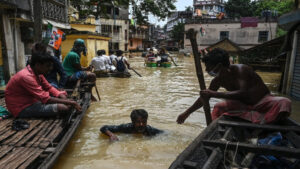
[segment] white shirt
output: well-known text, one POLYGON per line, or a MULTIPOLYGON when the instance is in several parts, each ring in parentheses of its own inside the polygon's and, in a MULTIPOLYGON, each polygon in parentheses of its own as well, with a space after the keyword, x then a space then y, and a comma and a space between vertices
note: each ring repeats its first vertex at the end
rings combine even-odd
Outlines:
POLYGON ((97 56, 92 59, 91 64, 95 69, 95 71, 103 71, 104 69, 104 72, 107 68, 106 65, 108 64, 107 60, 103 55, 101 56, 97 56))

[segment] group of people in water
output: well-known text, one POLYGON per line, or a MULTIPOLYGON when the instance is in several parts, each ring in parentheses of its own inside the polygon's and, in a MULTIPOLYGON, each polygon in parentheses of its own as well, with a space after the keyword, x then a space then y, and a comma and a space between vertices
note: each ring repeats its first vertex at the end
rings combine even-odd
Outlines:
MULTIPOLYGON (((61 64, 55 52, 54 55, 47 52, 47 46, 41 43, 34 44, 32 48, 32 55, 29 64, 23 69, 14 75, 7 84, 5 92, 5 99, 8 110, 16 118, 49 118, 63 115, 69 112, 72 107, 81 112, 81 107, 76 101, 68 99, 66 91, 62 88, 72 88, 78 80, 87 81, 94 84, 96 80, 96 75, 92 71, 93 67, 96 71, 123 71, 130 68, 128 61, 120 50, 116 51, 116 56, 110 50, 110 57, 106 56, 103 50, 97 51, 97 55, 92 61, 90 67, 82 67, 80 63, 81 54, 86 54, 86 48, 83 39, 76 39, 74 45, 61 64), (59 73, 60 79, 56 80, 59 73)), ((200 91, 200 96, 192 106, 178 116, 177 123, 182 124, 188 118, 190 114, 202 107, 203 101, 212 98, 220 98, 225 100, 215 105, 212 112, 212 119, 214 120, 223 115, 237 116, 243 119, 260 124, 277 122, 277 121, 289 116, 291 111, 291 101, 286 98, 271 95, 269 90, 261 78, 251 67, 241 64, 230 64, 228 53, 221 49, 217 48, 204 55, 202 61, 205 65, 207 73, 214 77, 208 89, 200 91), (228 92, 219 92, 218 89, 224 87, 228 92)), ((163 132, 147 125, 148 114, 146 110, 140 109, 132 110, 131 116, 131 123, 101 127, 101 132, 109 136, 111 140, 119 140, 114 132, 133 133, 139 133, 150 136, 163 132)), ((154 55, 150 49, 147 59, 151 59, 154 55)), ((165 51, 161 49, 160 54, 164 55, 165 51)), ((160 60, 164 62, 165 58, 160 60)))

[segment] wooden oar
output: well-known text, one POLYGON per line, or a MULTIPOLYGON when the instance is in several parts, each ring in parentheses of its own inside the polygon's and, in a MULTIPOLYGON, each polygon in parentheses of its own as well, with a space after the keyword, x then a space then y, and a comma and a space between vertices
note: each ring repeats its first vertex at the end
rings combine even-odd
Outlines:
MULTIPOLYGON (((101 101, 101 100, 98 90, 96 83, 96 80, 95 82, 95 88, 99 101, 101 101)), ((93 66, 92 71, 94 74, 94 68, 93 66)))
POLYGON ((139 76, 142 77, 142 75, 138 73, 135 69, 131 68, 129 69, 133 71, 139 76))
MULTIPOLYGON (((189 29, 187 33, 187 34, 190 39, 190 40, 192 47, 194 58, 197 74, 198 80, 200 87, 201 90, 205 90, 206 89, 205 80, 204 82, 204 77, 201 64, 200 57, 198 53, 198 47, 196 39, 197 32, 194 31, 194 29, 189 29)), ((210 112, 210 108, 209 101, 206 99, 202 98, 203 102, 203 104, 206 120, 207 125, 209 125, 212 121, 210 112)))
POLYGON ((172 56, 170 56, 171 59, 175 66, 178 66, 174 60, 172 56))

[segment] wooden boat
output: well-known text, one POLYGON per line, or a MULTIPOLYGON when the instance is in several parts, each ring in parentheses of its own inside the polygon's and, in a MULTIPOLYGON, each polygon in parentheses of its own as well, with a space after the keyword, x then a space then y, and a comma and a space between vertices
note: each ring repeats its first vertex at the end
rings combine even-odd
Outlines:
POLYGON ((96 75, 98 78, 111 77, 126 78, 132 77, 130 76, 132 75, 128 72, 96 72, 95 70, 96 75))
MULTIPOLYGON (((12 130, 12 126, 13 118, 6 119, 0 121, 0 168, 15 169, 15 168, 22 169, 29 169, 33 168, 44 169, 48 169, 52 167, 78 127, 90 104, 91 93, 88 90, 88 85, 77 83, 77 87, 73 90, 72 89, 68 91, 69 96, 78 101, 82 107, 82 112, 77 112, 76 110, 72 110, 67 116, 53 119, 21 119, 28 122, 30 125, 29 129, 18 131, 12 130)), ((4 98, 0 98, 0 105, 6 108, 4 98)))
POLYGON ((172 63, 170 62, 164 62, 160 64, 157 64, 157 62, 149 61, 147 63, 146 61, 146 66, 149 67, 165 67, 166 68, 171 67, 172 63))
POLYGON ((211 123, 176 159, 168 169, 224 169, 235 168, 239 169, 244 168, 250 168, 251 158, 255 155, 270 155, 279 158, 292 159, 295 163, 293 168, 300 168, 300 128, 299 124, 289 119, 284 120, 274 125, 265 125, 255 124, 240 120, 235 118, 223 116, 211 123), (249 141, 254 138, 263 138, 269 134, 275 132, 280 132, 284 139, 285 137, 292 146, 293 147, 285 147, 270 145, 256 144, 249 141))

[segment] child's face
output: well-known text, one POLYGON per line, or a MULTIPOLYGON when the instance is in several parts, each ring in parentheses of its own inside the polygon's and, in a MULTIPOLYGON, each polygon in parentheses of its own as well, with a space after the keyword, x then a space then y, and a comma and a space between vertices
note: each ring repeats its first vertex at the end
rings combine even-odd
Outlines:
POLYGON ((137 120, 136 120, 133 122, 135 129, 138 133, 143 133, 145 131, 147 124, 147 119, 143 119, 142 117, 138 117, 137 120))

